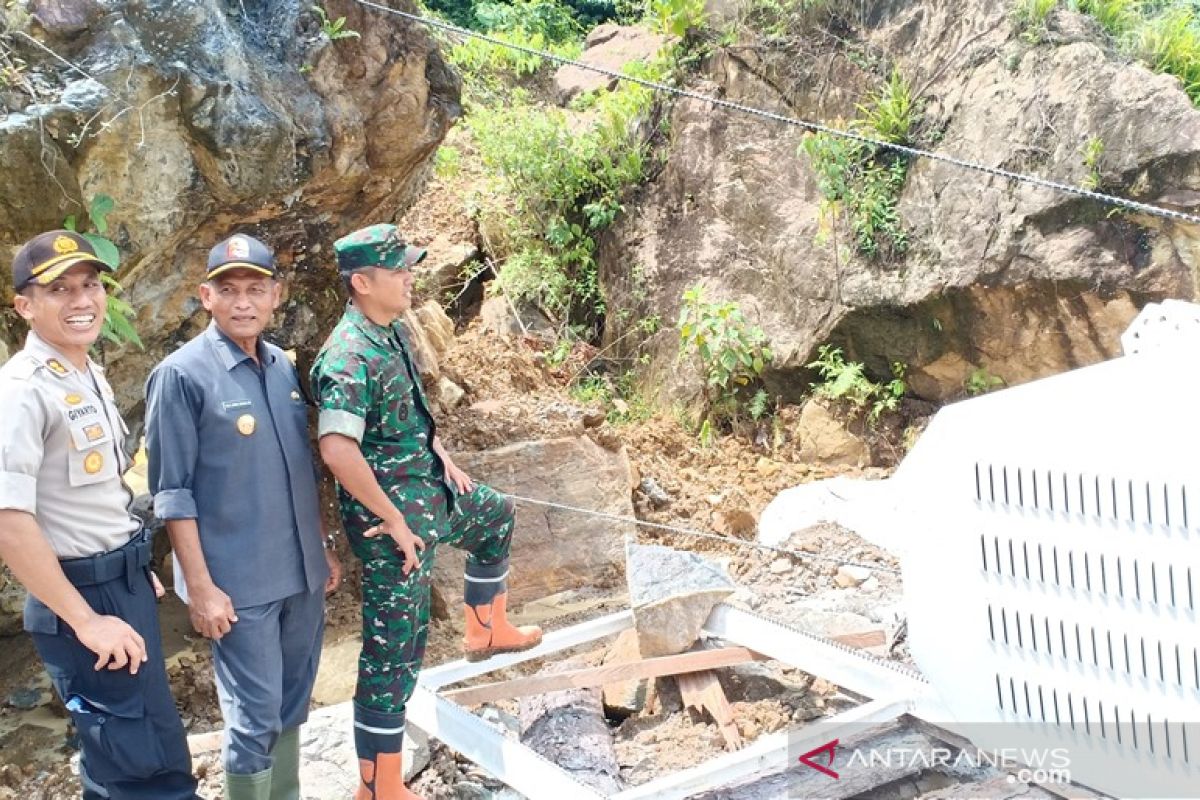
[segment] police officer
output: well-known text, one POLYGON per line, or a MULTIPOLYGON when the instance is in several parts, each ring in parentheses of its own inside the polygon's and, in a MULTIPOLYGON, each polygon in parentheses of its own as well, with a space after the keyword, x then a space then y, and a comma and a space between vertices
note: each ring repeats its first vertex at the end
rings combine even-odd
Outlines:
POLYGON ((80 776, 84 798, 166 800, 197 797, 184 730, 170 693, 164 664, 150 564, 151 541, 129 509, 133 496, 121 478, 130 461, 123 448, 126 429, 102 370, 87 355, 100 334, 106 311, 106 295, 99 272, 112 272, 84 237, 62 229, 41 234, 23 245, 12 264, 15 308, 31 327, 25 346, 0 369, 0 557, 28 590, 24 621, 55 688, 70 713, 81 742, 80 776))
POLYGON ((338 481, 341 518, 353 552, 362 560, 363 635, 354 705, 355 744, 362 778, 355 800, 405 800, 416 797, 403 786, 401 756, 406 704, 412 693, 424 653, 430 613, 430 575, 436 543, 447 543, 468 551, 465 580, 466 658, 477 661, 496 653, 528 649, 541 642, 540 628, 512 626, 506 618, 506 577, 514 520, 512 503, 488 487, 474 483, 452 460, 441 444, 398 317, 411 306, 412 268, 426 252, 405 244, 394 225, 372 225, 335 242, 337 265, 352 300, 315 360, 311 376, 319 411, 319 444, 322 457, 338 481))
POLYGON ((214 671, 225 724, 224 754, 227 800, 299 800, 299 726, 305 721, 318 664, 324 623, 324 595, 340 581, 340 564, 324 546, 314 461, 307 429, 307 410, 294 367, 281 350, 261 337, 282 297, 272 252, 256 238, 237 234, 211 248, 205 282, 198 288, 202 304, 212 315, 210 327, 156 366, 147 383, 147 443, 150 488, 155 494, 155 514, 165 521, 175 554, 176 588, 187 604, 195 630, 212 640, 214 671))

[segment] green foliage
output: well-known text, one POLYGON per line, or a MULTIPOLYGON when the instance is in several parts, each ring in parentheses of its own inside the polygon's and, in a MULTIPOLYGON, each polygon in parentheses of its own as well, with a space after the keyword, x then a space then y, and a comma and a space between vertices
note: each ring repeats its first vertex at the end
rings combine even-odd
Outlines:
POLYGON ((1096 191, 1101 185, 1101 161, 1105 148, 1103 140, 1100 136, 1092 136, 1084 143, 1082 161, 1087 172, 1082 183, 1083 188, 1096 191))
MULTIPOLYGON (((101 273, 101 279, 107 290, 106 316, 101 331, 102 338, 115 344, 132 343, 140 349, 145 349, 134 325, 136 313, 130 304, 121 297, 123 290, 119 282, 109 273, 101 273)), ((68 216, 64 221, 64 228, 78 232, 92 245, 98 257, 115 270, 119 268, 120 256, 119 250, 113 241, 106 236, 109 229, 107 218, 115 206, 114 200, 106 194, 96 194, 89 205, 88 215, 93 231, 82 231, 78 229, 75 215, 68 216)))
POLYGON ((539 34, 549 43, 560 43, 577 39, 585 32, 571 9, 553 0, 517 0, 513 2, 485 2, 475 4, 474 13, 478 28, 492 34, 500 32, 522 32, 526 34, 539 34))
POLYGON ((973 370, 964 381, 964 387, 968 395, 975 396, 989 392, 1005 385, 1005 381, 1001 378, 992 374, 984 367, 980 367, 973 370))
POLYGON ((1058 0, 1017 0, 1014 12, 1015 20, 1023 38, 1035 44, 1040 42, 1044 39, 1047 32, 1047 21, 1050 14, 1058 4, 1058 0))
POLYGON ((1142 0, 1075 0, 1076 9, 1096 19, 1103 29, 1115 38, 1120 39, 1124 37, 1136 28, 1142 20, 1142 0))
POLYGON ((1178 76, 1193 103, 1200 106, 1200 4, 1192 0, 1072 0, 1078 10, 1091 16, 1116 40, 1127 53, 1144 61, 1155 71, 1178 76))
POLYGON ((438 178, 447 179, 455 177, 459 174, 461 167, 461 155, 458 149, 451 145, 442 144, 436 152, 434 159, 434 172, 438 178))
MULTIPOLYGON (((589 29, 597 24, 612 20, 632 23, 641 13, 641 3, 635 0, 565 0, 560 6, 578 26, 589 29)), ((472 0, 425 0, 425 6, 459 26, 482 31, 490 30, 488 19, 495 6, 534 6, 536 14, 538 5, 560 5, 556 3, 518 3, 476 2, 472 0)))
POLYGON ((682 38, 691 32, 701 29, 706 22, 705 0, 649 0, 648 20, 656 31, 682 38))
POLYGON ((867 103, 856 106, 860 116, 859 127, 888 142, 900 144, 910 143, 912 132, 919 120, 920 112, 918 105, 913 97, 909 84, 898 71, 894 69, 885 85, 877 92, 871 95, 867 103))
POLYGON ((821 378, 821 382, 813 384, 814 394, 835 401, 843 401, 860 410, 867 409, 867 421, 873 425, 885 411, 895 411, 907 389, 905 379, 906 367, 900 362, 891 363, 892 378, 886 382, 878 383, 866 376, 863 363, 846 361, 842 349, 828 345, 818 347, 818 358, 806 366, 816 370, 821 378))
MULTIPOLYGON (((475 108, 465 121, 479 148, 480 158, 490 177, 489 188, 476 199, 489 229, 501 231, 497 247, 510 254, 500 273, 501 284, 513 299, 532 300, 553 316, 575 320, 595 319, 606 311, 596 272, 594 236, 613 222, 622 209, 620 197, 625 189, 641 180, 646 164, 647 147, 637 136, 635 122, 649 112, 653 97, 649 89, 624 83, 615 92, 599 92, 592 104, 593 124, 585 130, 573 130, 564 111, 532 104, 520 90, 510 93, 506 104, 475 108)), ((665 75, 666 61, 639 68, 643 74, 665 75)))
POLYGON ((1200 104, 1200 22, 1194 9, 1187 6, 1175 6, 1150 19, 1138 30, 1135 47, 1136 52, 1156 71, 1173 75, 1179 78, 1194 104, 1200 104))
POLYGON ((696 357, 704 380, 705 418, 716 424, 733 423, 739 418, 742 406, 754 397, 752 393, 772 355, 765 336, 759 328, 748 324, 737 304, 731 302, 713 303, 705 301, 702 284, 697 284, 684 291, 683 304, 677 324, 680 335, 680 358, 696 357))
MULTIPOLYGON (((869 258, 891 260, 903 254, 908 248, 908 237, 902 226, 897 206, 907 175, 908 159, 891 151, 829 134, 819 133, 806 136, 802 144, 816 174, 819 189, 824 199, 822 214, 838 216, 844 212, 848 218, 856 249, 869 258)), ((858 108, 861 117, 851 126, 867 135, 897 144, 910 144, 920 119, 920 106, 913 98, 908 83, 894 70, 887 83, 858 108)))
POLYGON ((614 379, 606 375, 590 375, 572 385, 569 392, 574 399, 582 403, 598 403, 605 411, 605 420, 611 424, 617 425, 643 421, 649 418, 653 412, 652 406, 637 389, 634 374, 627 371, 619 375, 614 379))
POLYGON ((322 33, 332 41, 350 38, 361 38, 359 32, 346 28, 346 17, 342 16, 332 21, 322 6, 313 4, 310 8, 317 16, 321 26, 322 33))

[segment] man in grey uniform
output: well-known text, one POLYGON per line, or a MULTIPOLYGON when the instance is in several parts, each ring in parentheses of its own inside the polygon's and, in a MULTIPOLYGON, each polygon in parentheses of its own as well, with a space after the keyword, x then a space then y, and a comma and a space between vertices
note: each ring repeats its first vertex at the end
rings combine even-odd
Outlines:
POLYGON ((330 550, 324 550, 314 461, 307 429, 307 408, 294 368, 283 352, 260 337, 282 297, 271 250, 255 238, 237 234, 212 248, 199 298, 213 318, 208 328, 154 368, 147 385, 147 444, 150 486, 157 516, 165 521, 175 553, 176 589, 188 604, 194 628, 212 641, 215 674, 226 730, 224 749, 227 800, 299 800, 299 726, 305 721, 319 659, 324 620, 324 595, 340 581, 340 566, 330 550))
POLYGON ((111 271, 84 237, 69 231, 50 231, 28 241, 13 260, 14 307, 31 327, 25 346, 0 369, 0 558, 29 591, 24 623, 78 731, 81 745, 80 777, 85 799, 187 800, 196 797, 185 733, 169 690, 162 651, 154 589, 149 568, 151 542, 129 509, 133 497, 121 478, 129 463, 122 439, 127 432, 102 371, 88 356, 105 318, 106 294, 98 272, 111 271))

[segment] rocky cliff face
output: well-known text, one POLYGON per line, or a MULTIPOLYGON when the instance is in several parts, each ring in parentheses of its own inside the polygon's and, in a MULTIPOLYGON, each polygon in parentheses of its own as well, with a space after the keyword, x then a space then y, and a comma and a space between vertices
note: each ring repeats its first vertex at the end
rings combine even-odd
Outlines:
MULTIPOLYGON (((345 0, 328 0, 324 9, 362 37, 330 42, 306 1, 276 0, 243 4, 207 0, 31 0, 27 8, 9 3, 9 20, 62 58, 53 57, 17 33, 8 40, 30 67, 1 96, 9 111, 0 120, 0 257, 9 254, 28 236, 83 214, 91 197, 103 193, 115 198, 109 233, 122 252, 122 279, 147 348, 107 349, 109 371, 124 411, 139 419, 143 381, 151 365, 205 324, 195 293, 209 246, 236 229, 261 237, 274 247, 289 279, 288 296, 271 337, 304 355, 314 351, 340 304, 332 268, 331 240, 361 224, 391 220, 411 204, 424 182, 427 161, 460 111, 458 81, 423 28, 345 0)), ((2 334, 11 349, 23 329, 8 310, 2 334)), ((392 6, 412 11, 409 0, 393 0, 392 6)))
MULTIPOLYGON (((1136 214, 1114 214, 1095 203, 926 160, 912 163, 900 197, 899 214, 911 244, 907 254, 888 264, 857 256, 846 234, 822 226, 818 188, 808 156, 799 151, 803 130, 717 109, 688 99, 673 106, 666 169, 639 192, 600 249, 602 280, 612 306, 675 319, 684 288, 702 280, 712 297, 735 300, 770 336, 776 356, 770 387, 788 398, 808 387, 803 366, 819 343, 835 341, 881 376, 892 359, 908 363, 911 390, 933 400, 962 395, 964 381, 977 367, 1012 384, 1117 355, 1117 336, 1145 301, 1165 297, 1194 298, 1200 230, 1136 214)), ((710 54, 694 89, 790 116, 844 125, 894 66, 924 101, 921 145, 963 159, 1080 185, 1089 173, 1082 154, 1090 137, 1104 141, 1098 171, 1103 189, 1190 212, 1200 207, 1200 116, 1174 78, 1155 74, 1114 54, 1087 19, 1066 11, 1054 12, 1047 39, 1034 45, 1016 35, 1008 4, 974 0, 952 3, 883 0, 867 4, 837 31, 763 41, 745 38, 710 54)), ((661 335, 651 371, 670 392, 687 389, 673 361, 678 343, 661 335)), ((614 342, 628 331, 619 315, 610 315, 607 339, 614 342)))

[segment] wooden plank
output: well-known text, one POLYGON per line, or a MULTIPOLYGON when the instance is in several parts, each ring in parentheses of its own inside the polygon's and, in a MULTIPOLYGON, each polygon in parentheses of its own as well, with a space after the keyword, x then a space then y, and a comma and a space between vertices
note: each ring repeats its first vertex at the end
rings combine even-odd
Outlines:
POLYGON ((615 664, 569 671, 561 674, 540 675, 444 692, 443 696, 464 705, 473 705, 485 702, 569 689, 591 688, 626 680, 674 675, 736 665, 761 658, 758 654, 744 647, 726 647, 647 659, 638 662, 615 664))
POLYGON ((861 649, 886 645, 886 633, 881 629, 875 629, 867 631, 838 635, 829 638, 835 641, 852 648, 861 649))
POLYGON ((733 718, 733 713, 716 673, 711 671, 675 675, 679 686, 684 703, 700 712, 707 711, 713 718, 725 741, 727 750, 734 751, 741 749, 743 742, 733 718))

